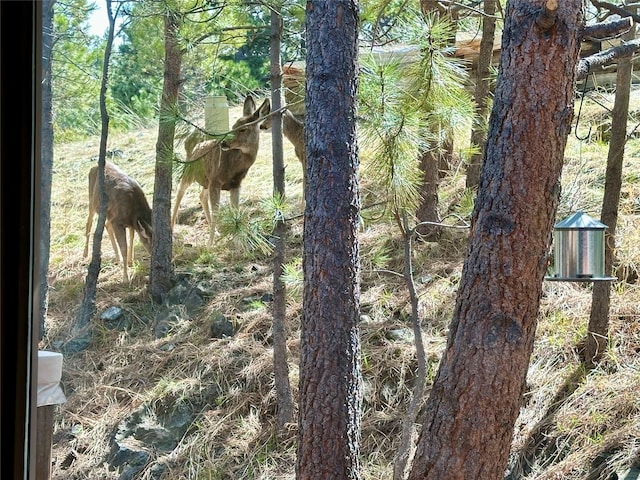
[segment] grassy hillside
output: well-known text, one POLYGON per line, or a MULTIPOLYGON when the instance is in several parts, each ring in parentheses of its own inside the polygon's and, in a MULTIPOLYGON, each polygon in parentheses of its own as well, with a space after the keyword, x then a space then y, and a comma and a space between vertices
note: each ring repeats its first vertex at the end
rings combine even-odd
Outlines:
MULTIPOLYGON (((152 304, 146 290, 149 256, 136 240, 136 264, 131 285, 124 285, 108 239, 103 240, 103 266, 99 281, 97 304, 99 313, 113 305, 124 308, 131 325, 126 330, 110 329, 97 317, 93 322, 94 336, 90 349, 64 358, 63 383, 68 401, 57 409, 53 450, 53 480, 118 479, 120 473, 109 469, 105 462, 118 425, 143 406, 153 406, 156 412, 182 405, 198 410, 194 420, 174 450, 149 449, 152 462, 138 478, 154 478, 153 465, 161 463, 170 479, 294 479, 296 425, 291 425, 287 436, 274 437, 275 393, 273 389, 270 304, 260 296, 271 291, 271 261, 267 254, 245 251, 231 241, 222 240, 211 249, 207 247, 208 230, 198 200, 199 190, 194 184, 185 195, 174 237, 175 268, 207 291, 206 303, 199 314, 174 326, 166 337, 155 339, 152 326, 159 308, 152 304), (211 319, 223 314, 235 324, 237 333, 229 339, 211 339, 209 330, 211 319)), ((545 282, 537 338, 528 377, 528 388, 514 435, 511 468, 513 479, 622 479, 633 466, 640 466, 640 318, 640 292, 632 274, 627 282, 617 282, 612 285, 611 340, 601 366, 586 374, 579 361, 592 299, 589 284, 545 282)), ((363 221, 360 238, 362 257, 362 314, 361 331, 365 388, 361 451, 365 479, 392 478, 392 464, 400 435, 400 423, 411 393, 415 363, 408 294, 401 277, 403 246, 396 224, 375 203, 377 188, 367 182, 365 154, 362 159, 363 221)), ((42 349, 59 350, 69 337, 76 310, 80 304, 88 260, 82 258, 87 206, 87 175, 99 150, 97 137, 56 147, 53 184, 49 314, 42 349)), ((416 244, 413 260, 431 382, 445 343, 466 247, 466 229, 446 229, 441 242, 416 244)), ((569 138, 559 219, 579 209, 598 219, 608 146, 594 136, 590 142, 569 138)), ((302 241, 301 169, 290 144, 284 141, 290 230, 287 321, 291 385, 297 395, 301 297, 300 264, 302 241)), ((618 257, 622 270, 633 273, 640 261, 639 141, 632 139, 627 147, 619 224, 618 257)), ((113 161, 139 181, 151 202, 156 128, 112 135, 108 149, 122 151, 113 161)), ((270 135, 262 133, 260 155, 242 187, 241 206, 257 219, 264 209, 263 201, 272 194, 270 135)), ((465 202, 463 168, 457 166, 443 182, 440 196, 442 208, 468 215, 470 206, 465 202)), ((583 110, 579 132, 601 119, 603 107, 595 105, 583 110)), ((611 106, 611 99, 604 95, 599 102, 611 106)), ((232 120, 239 116, 239 108, 232 109, 232 120)))

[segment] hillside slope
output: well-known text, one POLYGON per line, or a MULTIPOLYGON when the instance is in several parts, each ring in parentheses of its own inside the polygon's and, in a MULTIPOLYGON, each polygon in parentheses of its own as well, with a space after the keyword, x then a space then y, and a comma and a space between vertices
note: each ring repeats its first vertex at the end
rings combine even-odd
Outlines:
MULTIPOLYGON (((273 436, 275 402, 272 365, 270 294, 272 281, 270 257, 223 239, 211 249, 206 247, 208 233, 194 184, 185 196, 174 236, 175 271, 198 287, 205 301, 197 313, 181 319, 163 337, 157 338, 152 329, 160 308, 152 304, 145 288, 149 257, 136 239, 136 263, 132 284, 124 286, 108 240, 103 238, 103 261, 91 347, 81 352, 65 355, 62 382, 68 401, 57 409, 54 435, 52 476, 53 480, 147 478, 196 479, 294 479, 296 425, 291 425, 287 436, 273 436), (113 447, 134 422, 137 428, 128 438, 127 448, 143 453, 139 469, 115 468, 124 447, 113 447), (222 316, 235 326, 233 337, 212 338, 211 323, 222 316), (113 305, 124 309, 125 328, 111 326, 99 315, 113 305)), ((600 367, 586 374, 580 363, 592 293, 589 284, 545 282, 537 338, 527 381, 528 388, 515 431, 509 473, 511 479, 632 479, 632 469, 640 466, 640 291, 632 274, 612 286, 611 341, 600 367)), ((362 339, 364 394, 361 453, 365 479, 392 478, 392 464, 416 369, 407 289, 398 273, 403 271, 403 243, 394 221, 375 202, 376 188, 366 183, 366 162, 363 157, 363 225, 361 233, 362 271, 362 339)), ((69 338, 74 315, 81 300, 87 260, 82 258, 87 207, 87 174, 99 149, 97 137, 55 147, 49 309, 42 349, 59 351, 69 338)), ((413 262, 431 382, 445 343, 466 247, 466 229, 447 229, 439 243, 416 243, 413 262)), ((604 179, 606 143, 580 142, 573 136, 568 147, 559 219, 579 209, 598 219, 604 179)), ((291 385, 297 395, 301 298, 300 283, 302 228, 301 171, 290 144, 285 140, 289 227, 288 322, 291 385)), ((625 271, 633 272, 640 261, 639 143, 634 139, 628 146, 619 224, 618 259, 625 271)), ((155 128, 111 136, 108 149, 120 152, 112 160, 140 182, 148 198, 152 199, 155 128)), ((241 190, 241 207, 258 219, 272 190, 270 138, 262 133, 260 155, 241 190)), ((461 168, 442 180, 441 205, 453 211, 465 211, 461 168)), ((601 108, 583 115, 583 122, 599 121, 601 108)))

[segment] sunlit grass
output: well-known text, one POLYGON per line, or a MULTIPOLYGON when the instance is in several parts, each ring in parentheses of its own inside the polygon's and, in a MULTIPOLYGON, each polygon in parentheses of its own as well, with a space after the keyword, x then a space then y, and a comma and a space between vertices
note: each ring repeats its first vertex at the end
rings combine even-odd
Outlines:
MULTIPOLYGON (((54 478, 116 478, 98 462, 107 455, 114 426, 140 405, 176 399, 199 408, 192 427, 170 456, 169 473, 176 479, 257 478, 294 479, 296 425, 291 425, 288 437, 274 441, 272 420, 276 407, 273 381, 272 304, 261 296, 272 289, 272 259, 265 243, 270 241, 274 208, 267 206, 273 193, 270 137, 262 133, 260 154, 241 189, 239 211, 232 212, 224 191, 220 216, 230 214, 231 224, 212 248, 208 246, 209 230, 199 206, 199 187, 189 188, 180 209, 188 213, 172 234, 175 271, 193 275, 208 291, 201 313, 183 320, 162 339, 155 339, 152 328, 159 308, 151 302, 146 290, 150 258, 136 238, 136 264, 130 270, 132 284, 122 284, 122 266, 115 261, 109 240, 103 237, 103 260, 98 284, 97 311, 120 304, 133 321, 128 331, 111 331, 95 319, 95 338, 89 351, 64 359, 64 385, 72 393, 56 419, 55 459, 63 458, 70 449, 84 444, 88 450, 66 472, 56 471, 54 478), (233 338, 210 339, 211 322, 222 314, 237 328, 233 338)), ((580 366, 580 348, 585 340, 592 298, 589 285, 545 281, 523 404, 514 434, 513 455, 527 450, 528 440, 538 440, 548 446, 546 458, 535 457, 530 478, 585 479, 590 465, 601 453, 613 451, 607 468, 630 466, 637 457, 640 419, 638 346, 640 342, 640 288, 637 283, 612 283, 610 333, 602 364, 587 376, 580 366), (535 427, 545 425, 544 437, 536 437, 535 427)), ((363 225, 359 233, 361 269, 360 286, 362 361, 364 388, 361 450, 364 479, 390 478, 401 419, 415 378, 416 366, 407 290, 403 277, 404 254, 402 236, 390 212, 380 205, 363 211, 363 225)), ((50 298, 44 347, 56 348, 68 337, 82 296, 89 259, 82 258, 87 207, 87 174, 99 146, 96 138, 55 146, 51 239, 50 298)), ((446 341, 466 253, 467 229, 447 229, 439 242, 414 243, 414 277, 419 299, 419 314, 428 357, 428 383, 434 379, 446 341)), ((301 168, 285 139, 286 189, 285 208, 290 235, 283 278, 287 293, 287 344, 292 392, 297 399, 303 277, 301 168)), ((607 151, 602 141, 583 142, 572 136, 567 144, 559 218, 579 209, 599 218, 607 151)), ((616 244, 617 270, 635 271, 640 263, 640 194, 637 139, 628 143, 616 244)), ((114 160, 139 181, 151 202, 154 180, 155 128, 111 136, 109 149, 121 149, 125 155, 114 160)), ((473 207, 473 194, 464 189, 464 163, 442 179, 440 205, 447 224, 467 222, 473 207)), ((363 200, 379 198, 371 178, 361 178, 363 200)))

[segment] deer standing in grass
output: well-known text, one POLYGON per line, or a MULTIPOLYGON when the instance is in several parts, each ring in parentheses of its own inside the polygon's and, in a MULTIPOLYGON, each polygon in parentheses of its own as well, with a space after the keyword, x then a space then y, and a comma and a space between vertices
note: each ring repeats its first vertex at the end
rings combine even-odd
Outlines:
MULTIPOLYGON (((125 282, 129 282, 128 271, 128 264, 133 265, 134 255, 133 241, 136 230, 147 252, 151 251, 152 226, 151 209, 142 189, 136 181, 111 162, 105 162, 105 181, 104 186, 107 197, 107 210, 105 226, 110 238, 117 262, 123 261, 123 278, 125 282), (127 245, 126 229, 129 229, 129 240, 127 245)), ((100 210, 100 194, 98 187, 98 166, 93 166, 89 173, 89 213, 86 225, 86 240, 84 250, 84 257, 88 257, 88 247, 94 215, 100 210)))
MULTIPOLYGON (((171 230, 173 231, 177 218, 180 204, 187 189, 190 185, 197 182, 202 188, 199 198, 208 225, 211 225, 211 217, 209 209, 207 184, 205 176, 204 163, 201 159, 196 161, 189 161, 184 164, 180 174, 180 182, 177 191, 174 208, 171 220, 171 230)), ((184 139, 184 146, 187 159, 191 158, 194 147, 199 143, 208 139, 205 133, 199 130, 195 129, 184 139)))
MULTIPOLYGON (((207 191, 208 195, 201 193, 201 201, 206 217, 209 210, 208 219, 210 228, 209 245, 213 245, 213 240, 217 233, 216 224, 213 216, 219 207, 221 190, 226 190, 230 192, 230 204, 237 208, 239 204, 239 193, 241 184, 251 166, 255 163, 259 147, 260 128, 259 123, 260 118, 270 114, 270 100, 266 98, 258 109, 254 99, 250 95, 245 98, 243 109, 243 116, 234 123, 231 131, 233 135, 222 140, 205 140, 196 144, 187 159, 188 162, 202 161, 204 168, 204 183, 196 179, 207 191)), ((175 220, 180 201, 188 185, 195 180, 181 180, 172 217, 172 226, 175 220)))
MULTIPOLYGON (((300 116, 293 114, 288 108, 282 112, 282 118, 283 134, 291 143, 294 147, 294 151, 296 156, 301 163, 303 174, 303 199, 304 197, 304 188, 306 184, 306 155, 304 135, 304 119, 300 116)), ((272 117, 268 117, 259 127, 264 130, 269 130, 272 125, 272 117)))

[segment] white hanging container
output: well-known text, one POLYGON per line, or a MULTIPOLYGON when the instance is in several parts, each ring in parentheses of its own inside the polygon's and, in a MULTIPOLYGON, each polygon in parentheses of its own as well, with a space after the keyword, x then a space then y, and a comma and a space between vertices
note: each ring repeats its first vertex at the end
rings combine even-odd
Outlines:
POLYGON ((218 96, 211 95, 205 98, 205 130, 210 133, 215 134, 227 133, 230 129, 229 114, 229 106, 227 98, 225 95, 218 96))

